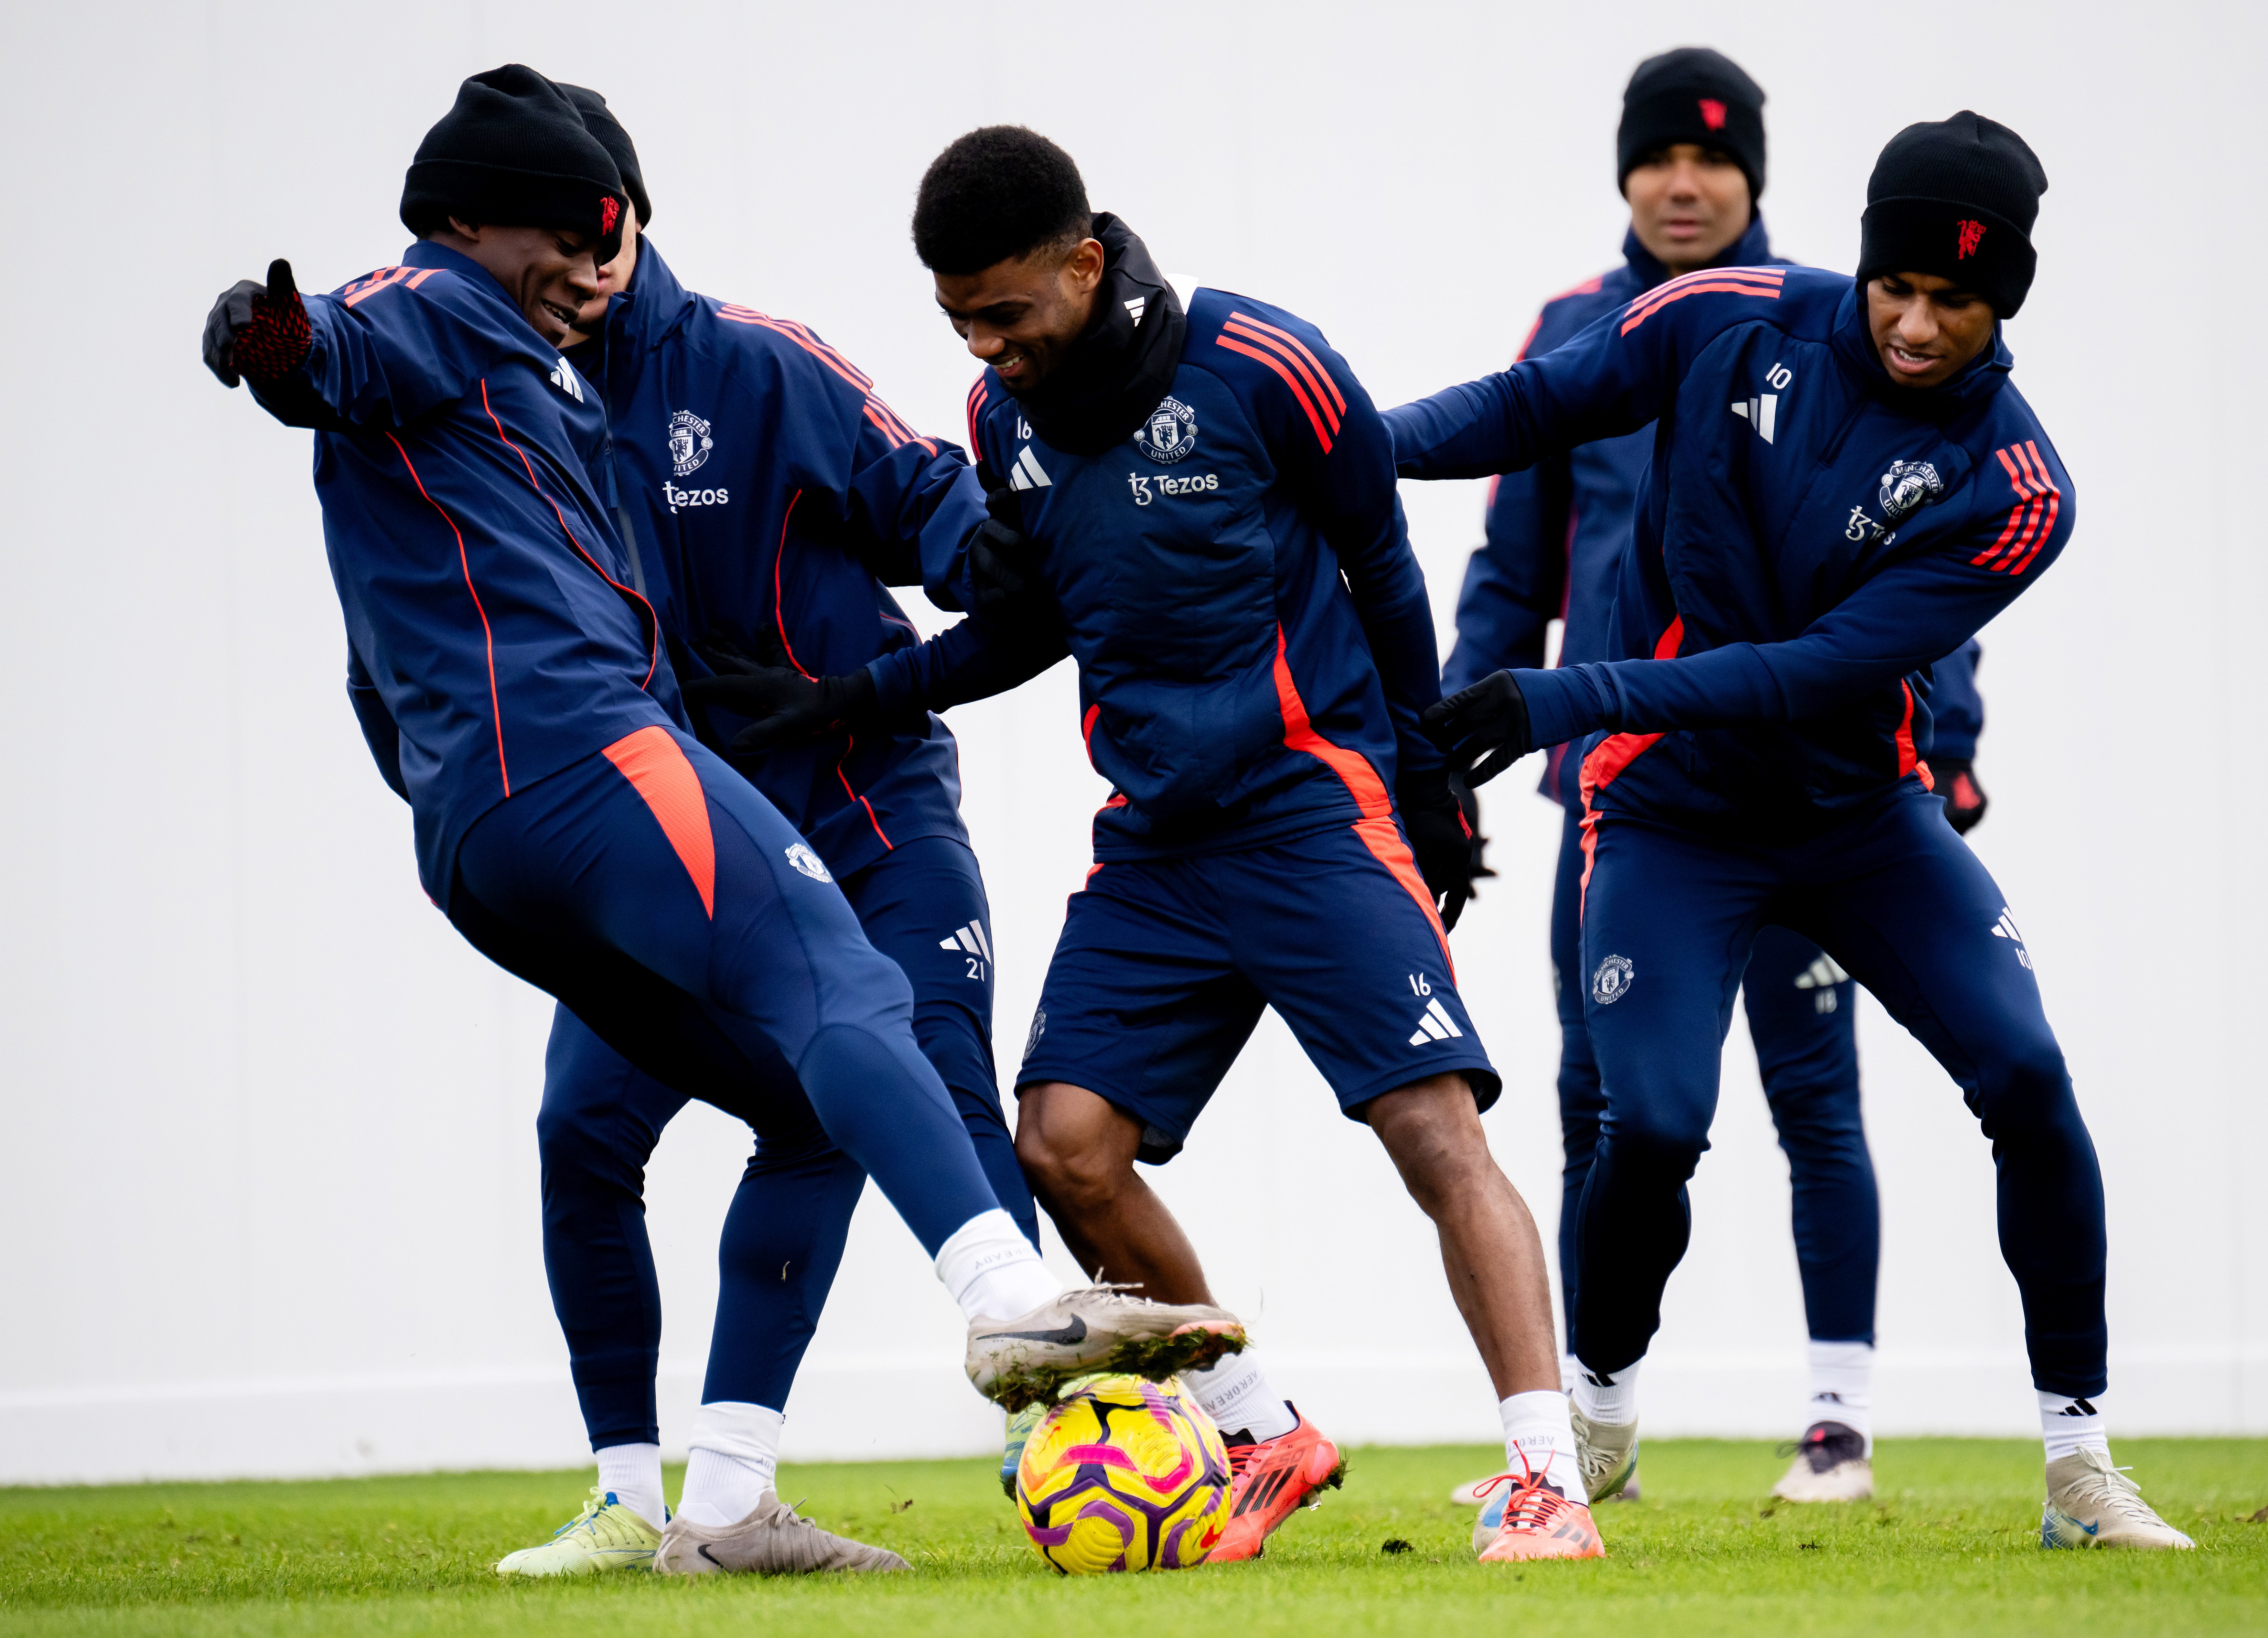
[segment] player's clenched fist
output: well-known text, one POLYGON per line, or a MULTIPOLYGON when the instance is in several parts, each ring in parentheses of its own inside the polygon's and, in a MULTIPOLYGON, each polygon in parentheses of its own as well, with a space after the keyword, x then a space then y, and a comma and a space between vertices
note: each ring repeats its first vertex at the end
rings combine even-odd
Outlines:
POLYGON ((265 284, 242 280, 219 296, 207 319, 203 334, 203 358, 207 366, 225 386, 233 388, 245 377, 259 385, 287 375, 306 359, 311 346, 311 327, 287 260, 272 261, 265 284))
POLYGON ((1464 782, 1472 788, 1484 783, 1534 749, 1526 701, 1510 671, 1499 671, 1424 709, 1420 725, 1459 769, 1468 769, 1464 782))

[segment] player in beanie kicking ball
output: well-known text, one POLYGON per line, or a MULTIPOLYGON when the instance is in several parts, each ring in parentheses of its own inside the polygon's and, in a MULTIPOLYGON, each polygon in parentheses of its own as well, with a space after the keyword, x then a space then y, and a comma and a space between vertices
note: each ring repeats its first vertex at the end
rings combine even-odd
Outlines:
MULTIPOLYGON (((1861 1115, 1853 985, 1814 943, 1780 927, 1761 929, 1741 986, 1765 1096, 1789 1167, 1795 1247, 1808 1325, 1810 1378, 1807 1423, 1774 1495, 1799 1502, 1852 1501, 1872 1494, 1870 1416, 1880 1212, 1861 1115)), ((1787 265, 1771 253, 1758 206, 1767 173, 1763 90, 1740 66, 1713 50, 1687 47, 1646 59, 1630 78, 1616 142, 1618 186, 1631 211, 1624 264, 1547 302, 1520 356, 1541 356, 1668 280, 1700 269, 1787 265)), ((1559 452, 1495 481, 1488 496, 1486 545, 1472 555, 1457 606, 1457 642, 1444 667, 1443 690, 1452 694, 1498 670, 1542 667, 1550 622, 1563 621, 1558 665, 1607 659, 1616 577, 1654 439, 1652 426, 1559 452)), ((1580 981, 1580 751, 1548 746, 1542 791, 1564 809, 1549 932, 1562 1040, 1557 1084, 1565 1158, 1557 1238, 1569 1384, 1573 1382, 1581 1202, 1605 1108, 1580 981)), ((1969 769, 1981 722, 1972 642, 1932 666, 1933 770, 1951 824, 1963 834, 1983 815, 1984 800, 1969 769)), ((1777 415, 1778 393, 1758 396, 1777 415)), ((1454 1499, 1477 1501, 1468 1485, 1454 1499)))
MULTIPOLYGON (((977 476, 954 444, 913 435, 850 364, 804 327, 686 291, 645 233, 653 209, 634 142, 597 92, 563 86, 620 171, 630 202, 620 253, 600 270, 605 294, 579 317, 565 356, 608 410, 609 437, 600 470, 637 585, 651 598, 705 743, 703 643, 794 656, 816 669, 860 664, 914 636, 882 581, 917 581, 924 539, 947 552, 985 518, 977 476)), ((767 1114, 803 1105, 792 1086, 746 1099, 756 1144, 723 1226, 715 1326, 681 1501, 666 1515, 654 1391, 662 1306, 643 1215, 644 1170, 656 1141, 688 1098, 634 1067, 562 1006, 554 1025, 540 1117, 545 1263, 600 1477, 590 1507, 548 1542, 506 1556, 500 1573, 556 1576, 650 1564, 670 1517, 669 1568, 707 1569, 730 1550, 699 1554, 694 1534, 733 1524, 772 1487, 787 1397, 836 1272, 865 1175, 813 1120, 784 1124, 767 1114)), ((1001 1206, 1036 1245, 1035 1209, 999 1104, 989 1034, 993 978, 984 886, 959 815, 954 743, 939 721, 927 717, 903 732, 863 735, 739 764, 836 876, 868 937, 913 986, 915 1037, 952 1095, 1001 1206)))
MULTIPOLYGON (((598 268, 619 253, 627 198, 617 167, 561 89, 528 68, 511 65, 469 78, 410 166, 401 213, 417 239, 403 260, 328 296, 299 297, 285 262, 222 295, 206 325, 205 360, 226 386, 243 377, 271 415, 316 431, 316 485, 350 641, 351 695, 383 776, 411 805, 421 881, 436 905, 484 955, 557 997, 608 1046, 663 1083, 792 1131, 814 1125, 880 1187, 928 1252, 969 1324, 967 1371, 980 1391, 1013 1404, 1116 1354, 1160 1371, 1209 1362, 1241 1339, 1233 1318, 1213 1307, 1168 1308, 1106 1290, 1064 1290, 998 1202, 946 1088, 916 1046, 907 980, 870 944, 823 862, 768 800, 688 732, 653 605, 622 579, 628 566, 591 472, 603 463, 604 408, 557 349, 600 294, 598 268)), ((821 1531, 767 1490, 743 1519, 699 1534, 703 1564, 785 1570, 901 1568, 895 1555, 821 1531)))
MULTIPOLYGON (((1096 866, 1070 906, 1019 1075, 1018 1154, 1080 1266, 1168 1299, 1209 1302, 1204 1272, 1180 1226, 1132 1168, 1174 1155, 1267 1005, 1282 1014, 1351 1117, 1373 1128, 1438 1230, 1454 1293, 1496 1386, 1514 1493, 1486 1560, 1597 1556, 1558 1371, 1541 1244, 1527 1209, 1489 1153, 1479 1115, 1499 1089, 1455 988, 1445 926, 1462 907, 1469 839, 1418 715, 1440 693, 1431 614, 1395 496, 1390 442, 1361 386, 1316 330, 1276 307, 1207 289, 1183 305, 1123 222, 1094 214, 1071 157, 1033 131, 994 126, 952 143, 924 178, 913 225, 941 308, 986 368, 970 395, 971 441, 1022 532, 978 533, 959 584, 972 607, 1001 611, 842 678, 811 679, 784 669, 748 678, 751 746, 779 745, 833 724, 983 697, 1071 651, 1079 665, 1084 743, 1116 790, 1094 821, 1096 866)), ((1234 1514, 1213 1560, 1248 1558, 1336 1467, 1336 1449, 1278 1393, 1251 1355, 1184 1378, 1233 1443, 1234 1514)))
POLYGON ((1998 323, 2019 311, 2036 267, 2029 235, 2046 175, 2015 132, 1967 112, 1898 133, 1870 179, 1857 281, 1798 267, 1705 270, 1659 285, 1551 353, 1389 413, 1399 470, 1416 478, 1484 476, 1659 419, 1654 456, 1616 595, 1615 659, 1549 670, 1500 671, 1427 711, 1428 727, 1480 783, 1533 747, 1583 738, 1582 976, 1608 1107, 1580 1222, 1575 1421, 1590 1495, 1611 1494, 1637 1460, 1637 1374, 1690 1229, 1684 1188, 1705 1146, 1717 1091, 1719 1044, 1757 927, 1770 922, 1814 939, 1923 1042, 1959 1083, 1995 1150, 2001 1249, 2019 1286, 2047 1451, 2043 1545, 2189 1548, 2110 1459, 2100 1402, 2107 1385, 2102 1176, 2017 924, 1987 872, 1942 818, 1927 766, 1929 664, 1958 647, 2055 562, 2075 522, 2071 480, 2018 391, 1998 323), (1777 394, 1772 439, 1749 406, 1777 394))

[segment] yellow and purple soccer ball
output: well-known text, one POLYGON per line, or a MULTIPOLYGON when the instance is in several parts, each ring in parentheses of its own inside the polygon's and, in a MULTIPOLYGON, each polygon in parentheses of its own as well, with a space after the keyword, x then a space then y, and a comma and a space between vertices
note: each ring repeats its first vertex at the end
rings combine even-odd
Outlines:
POLYGON ((1026 1443, 1017 1471, 1016 1504, 1028 1534, 1042 1555, 1061 1573, 1080 1575, 1187 1568, 1201 1563, 1218 1542, 1231 1516, 1231 1473, 1222 1437, 1209 1415, 1174 1383, 1160 1384, 1116 1375, 1084 1385, 1049 1411, 1026 1443))

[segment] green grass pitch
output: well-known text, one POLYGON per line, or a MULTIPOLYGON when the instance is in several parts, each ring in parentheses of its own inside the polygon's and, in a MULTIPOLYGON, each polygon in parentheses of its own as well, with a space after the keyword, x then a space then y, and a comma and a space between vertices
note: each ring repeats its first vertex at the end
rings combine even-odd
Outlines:
POLYGON ((489 1568, 503 1552, 541 1540, 579 1503, 586 1475, 490 1473, 340 1481, 0 1490, 0 1633, 40 1634, 572 1634, 585 1638, 666 1634, 1111 1635, 1232 1632, 1243 1638, 1280 1634, 2033 1634, 2082 1638, 2132 1634, 2268 1633, 2268 1440, 2135 1440, 2114 1446, 2164 1515, 2198 1540, 2196 1554, 2043 1553, 2036 1546, 2041 1457, 2034 1442, 1897 1439, 1878 1449, 1875 1503, 1775 1508, 1764 1500, 1783 1463, 1764 1443, 1663 1441, 1644 1449, 1644 1501, 1600 1509, 1610 1556, 1602 1562, 1484 1568, 1467 1546, 1472 1514, 1444 1500, 1452 1484, 1490 1470, 1500 1453, 1484 1446, 1357 1450, 1345 1488, 1286 1525, 1260 1562, 1137 1576, 1060 1579, 1029 1549, 987 1463, 977 1460, 793 1467, 781 1487, 821 1523, 901 1551, 917 1568, 908 1576, 791 1581, 718 1576, 688 1582, 630 1572, 569 1583, 502 1583, 489 1568))

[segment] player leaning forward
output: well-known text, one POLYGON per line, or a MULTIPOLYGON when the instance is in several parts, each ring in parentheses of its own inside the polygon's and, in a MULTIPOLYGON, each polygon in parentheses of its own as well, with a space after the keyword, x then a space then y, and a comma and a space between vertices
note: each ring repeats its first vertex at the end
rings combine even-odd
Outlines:
MULTIPOLYGON (((626 584, 622 552, 590 475, 605 433, 604 410, 558 349, 618 248, 626 196, 615 165, 559 88, 530 69, 511 65, 469 78, 410 166, 401 215, 416 239, 401 264, 303 302, 284 262, 224 295, 207 324, 207 361, 228 385, 240 373, 272 415, 316 432, 315 481, 350 641, 357 704, 383 775, 412 807, 420 875, 428 894, 476 949, 558 998, 617 1053, 669 1085, 732 1106, 774 1053, 786 1059, 826 1135, 874 1180, 925 1248, 970 1322, 967 1368, 982 1390, 1013 1399, 1033 1373, 1094 1363, 1121 1346, 1167 1353, 1215 1349, 1234 1322, 1216 1309, 1175 1311, 1104 1291, 1064 1291, 997 1201, 946 1087, 916 1046, 906 978, 874 950, 819 858, 762 795, 689 734, 652 606, 626 584)), ((735 1531, 703 1532, 749 1568, 900 1568, 895 1556, 826 1535, 766 1493, 735 1531)))
POLYGON ((1885 148, 1870 181, 1857 281, 1804 268, 1705 270, 1657 287, 1550 354, 1389 413, 1401 473, 1432 479, 1493 474, 1659 417, 1656 451, 1616 595, 1617 660, 1494 674, 1428 712, 1428 724, 1483 780, 1530 747, 1587 737, 1582 962, 1608 1117, 1581 1209, 1575 1421, 1591 1495, 1610 1494, 1637 1457, 1636 1376, 1690 1229, 1683 1188, 1706 1144, 1727 1017, 1759 924, 1784 925, 1817 941, 1926 1046, 1959 1083, 1995 1150, 2001 1249, 2020 1288, 2049 1461, 2042 1544, 2189 1547, 2110 1464, 2098 1401, 2107 1386, 2102 1176, 2021 937, 1997 887, 1930 796, 1926 666, 1961 645, 2055 562, 2075 521, 2071 480, 2010 376, 1998 322, 2018 311, 2036 265, 2029 236, 2047 179, 2014 132, 1967 112, 1904 130, 1885 148))
MULTIPOLYGON (((915 218, 916 247, 935 275, 938 301, 987 368, 971 395, 971 433, 983 467, 1012 488, 1043 594, 1027 617, 1049 643, 1038 657, 1077 657, 1086 752, 1115 789, 1094 822, 1095 868, 1071 902, 1019 1076, 1018 1155, 1081 1266, 1174 1299, 1205 1302, 1206 1276, 1178 1224, 1132 1169, 1174 1154, 1268 1005, 1284 1017, 1351 1118, 1369 1124, 1437 1226, 1455 1293, 1499 1395, 1516 1492, 1489 1559, 1596 1555, 1556 1361, 1542 1245, 1526 1208, 1490 1156, 1479 1114, 1499 1089, 1457 993, 1429 878, 1462 878, 1468 847, 1439 753, 1418 725, 1440 693, 1432 616, 1396 502, 1388 431, 1353 374, 1314 327, 1273 306, 1213 290, 1195 290, 1186 310, 1123 222, 1092 213, 1075 164, 1035 132, 994 126, 956 140, 924 178, 915 218)), ((1333 1466, 1336 1451, 1250 1368, 1197 1373, 1192 1387, 1232 1440, 1236 1515, 1214 1559, 1249 1557, 1333 1466)), ((968 622, 823 687, 783 672, 781 725, 821 726, 845 699, 879 713, 975 698, 1029 673, 982 648, 1000 622, 968 622)), ((984 607, 979 540, 968 596, 984 607)))

